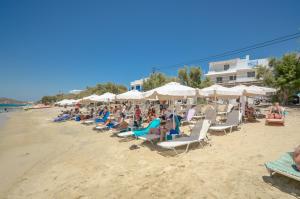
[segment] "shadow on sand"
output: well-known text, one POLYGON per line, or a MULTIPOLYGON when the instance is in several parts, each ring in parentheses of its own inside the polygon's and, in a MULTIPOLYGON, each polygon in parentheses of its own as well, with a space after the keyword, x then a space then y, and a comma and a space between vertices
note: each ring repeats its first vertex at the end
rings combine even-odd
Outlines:
POLYGON ((263 176, 262 178, 264 181, 265 182, 274 187, 278 189, 283 192, 287 193, 297 198, 300 198, 300 182, 293 179, 288 178, 279 174, 274 174, 272 177, 268 176, 263 176))
MULTIPOLYGON (((160 155, 166 157, 174 157, 178 155, 182 155, 186 154, 186 146, 176 147, 177 154, 172 150, 164 149, 155 144, 153 144, 147 141, 145 141, 140 144, 141 147, 146 147, 150 149, 151 151, 155 151, 160 155)), ((200 149, 204 147, 206 147, 206 145, 210 145, 209 146, 211 145, 207 143, 202 143, 202 147, 199 143, 194 143, 190 145, 188 152, 191 151, 200 149)))

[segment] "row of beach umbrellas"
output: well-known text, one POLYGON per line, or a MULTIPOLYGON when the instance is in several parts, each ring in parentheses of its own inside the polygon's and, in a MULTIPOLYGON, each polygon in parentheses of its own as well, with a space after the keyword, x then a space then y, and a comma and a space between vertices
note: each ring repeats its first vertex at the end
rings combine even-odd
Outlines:
POLYGON ((190 98, 198 97, 211 98, 221 98, 226 99, 231 98, 235 98, 243 96, 249 97, 262 96, 266 95, 269 93, 275 93, 276 89, 264 87, 239 85, 234 87, 229 88, 221 86, 216 84, 202 89, 197 89, 190 87, 182 85, 176 82, 172 82, 146 92, 140 92, 136 90, 131 90, 121 94, 117 95, 108 92, 101 95, 93 95, 77 100, 63 100, 57 103, 61 105, 69 105, 78 103, 91 102, 109 102, 117 100, 126 100, 137 101, 145 99, 146 100, 174 100, 190 98))

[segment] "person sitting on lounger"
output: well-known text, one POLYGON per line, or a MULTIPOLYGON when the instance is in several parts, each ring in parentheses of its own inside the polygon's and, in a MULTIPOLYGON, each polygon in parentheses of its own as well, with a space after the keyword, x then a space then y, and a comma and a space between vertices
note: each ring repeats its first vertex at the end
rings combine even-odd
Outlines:
POLYGON ((103 108, 99 108, 98 111, 98 116, 101 117, 103 116, 104 108, 102 109, 103 108))
POLYGON ((159 117, 162 121, 167 120, 168 117, 166 108, 162 108, 161 111, 160 116, 159 117))
POLYGON ((268 114, 267 115, 267 119, 281 119, 283 116, 283 110, 281 106, 280 106, 278 102, 275 102, 273 106, 270 109, 268 114))
POLYGON ((139 105, 136 105, 135 109, 134 118, 134 126, 136 127, 140 127, 141 125, 142 119, 141 115, 141 111, 139 107, 139 105))
POLYGON ((166 136, 167 133, 174 134, 178 134, 179 132, 179 125, 180 123, 177 116, 174 117, 175 121, 175 125, 174 125, 173 121, 173 117, 171 114, 167 120, 163 120, 160 122, 160 126, 157 128, 151 128, 149 132, 149 134, 155 134, 160 135, 160 141, 163 141, 166 136), (175 128, 173 127, 175 126, 175 128))
POLYGON ((98 118, 94 121, 97 123, 102 122, 100 123, 105 123, 108 118, 110 114, 110 113, 107 108, 108 107, 104 107, 102 115, 101 114, 100 118, 98 118))
POLYGON ((300 144, 295 150, 293 154, 293 159, 295 163, 296 167, 298 170, 299 172, 300 170, 300 144))
POLYGON ((148 109, 147 118, 147 122, 149 123, 154 119, 157 117, 155 111, 155 110, 153 107, 148 109))
POLYGON ((245 115, 248 119, 249 120, 254 120, 255 119, 255 115, 254 112, 255 114, 255 109, 253 107, 249 106, 248 102, 246 102, 245 109, 245 115))

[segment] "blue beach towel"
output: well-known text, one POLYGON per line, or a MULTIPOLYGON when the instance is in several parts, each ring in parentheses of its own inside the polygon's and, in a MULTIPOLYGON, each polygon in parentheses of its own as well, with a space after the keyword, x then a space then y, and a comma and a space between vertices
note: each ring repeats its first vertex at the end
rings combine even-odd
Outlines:
POLYGON ((160 120, 161 119, 157 118, 153 120, 152 120, 150 124, 145 128, 143 129, 135 130, 133 131, 135 136, 140 136, 147 135, 149 132, 151 128, 158 128, 160 124, 160 120))

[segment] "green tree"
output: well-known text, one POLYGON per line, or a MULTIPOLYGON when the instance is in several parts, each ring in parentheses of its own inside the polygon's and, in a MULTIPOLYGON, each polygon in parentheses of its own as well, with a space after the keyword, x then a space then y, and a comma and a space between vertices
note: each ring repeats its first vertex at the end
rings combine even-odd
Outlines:
POLYGON ((175 77, 169 77, 162 73, 152 73, 149 78, 143 82, 143 90, 146 91, 150 90, 163 85, 170 82, 176 82, 179 80, 175 77))
POLYGON ((201 81, 200 89, 201 88, 203 88, 208 87, 212 85, 213 85, 213 83, 209 77, 206 77, 205 79, 201 81))
POLYGON ((202 71, 200 67, 193 66, 191 67, 184 66, 184 67, 178 70, 178 78, 181 84, 196 88, 203 88, 212 85, 212 83, 210 79, 208 78, 204 78, 206 79, 202 80, 202 71))
POLYGON ((44 103, 48 104, 52 103, 65 99, 79 99, 93 94, 97 94, 100 95, 106 92, 110 92, 115 94, 119 94, 127 91, 127 87, 123 85, 117 84, 110 82, 106 83, 103 83, 95 85, 97 86, 91 87, 86 87, 86 89, 78 94, 59 94, 52 96, 46 96, 42 97, 41 102, 44 103))
POLYGON ((186 85, 190 85, 189 80, 188 69, 186 66, 178 70, 178 78, 181 84, 186 85))
POLYGON ((279 94, 282 99, 282 103, 286 104, 289 96, 290 95, 299 90, 300 84, 300 61, 299 57, 294 53, 290 53, 292 54, 287 54, 285 55, 280 59, 272 61, 272 63, 274 66, 275 86, 280 89, 279 90, 279 94))
POLYGON ((268 86, 273 87, 275 82, 275 80, 272 68, 267 67, 263 66, 257 66, 256 71, 256 79, 261 80, 264 86, 268 86))
POLYGON ((42 96, 41 102, 44 104, 51 104, 57 101, 57 97, 55 96, 44 96, 43 98, 42 96))

